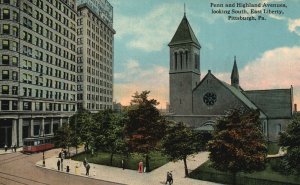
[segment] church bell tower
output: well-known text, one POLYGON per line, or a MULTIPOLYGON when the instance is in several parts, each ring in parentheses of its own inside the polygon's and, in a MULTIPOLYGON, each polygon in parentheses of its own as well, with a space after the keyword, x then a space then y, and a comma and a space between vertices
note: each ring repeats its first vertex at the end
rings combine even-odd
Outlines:
POLYGON ((197 86, 200 81, 200 49, 201 47, 184 13, 184 16, 175 33, 171 41, 168 45, 170 49, 170 68, 169 72, 170 94, 170 112, 179 115, 188 115, 192 114, 192 95, 193 89, 197 86))

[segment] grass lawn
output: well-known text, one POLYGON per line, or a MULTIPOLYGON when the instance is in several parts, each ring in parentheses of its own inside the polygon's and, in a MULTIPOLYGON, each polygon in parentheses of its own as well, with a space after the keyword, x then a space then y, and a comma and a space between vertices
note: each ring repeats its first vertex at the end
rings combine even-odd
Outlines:
MULTIPOLYGON (((270 163, 267 163, 266 169, 262 171, 249 174, 250 173, 238 173, 236 180, 237 180, 237 184, 246 184, 244 185, 255 184, 266 185, 270 184, 275 185, 299 184, 300 184, 300 176, 292 175, 287 176, 283 175, 278 172, 274 171, 271 167, 270 163)), ((200 166, 190 174, 190 177, 195 179, 199 179, 216 182, 228 184, 232 184, 233 177, 232 174, 215 170, 214 168, 210 167, 210 161, 207 161, 207 162, 200 166)))
MULTIPOLYGON (((138 154, 131 154, 128 158, 121 156, 123 155, 115 154, 114 156, 112 165, 110 165, 110 155, 109 153, 101 152, 96 152, 93 156, 89 153, 82 153, 72 157, 73 160, 82 161, 86 158, 89 163, 93 163, 98 164, 110 166, 119 167, 121 168, 121 162, 123 158, 124 160, 124 167, 127 169, 138 170, 138 163, 142 160, 145 167, 145 159, 142 155, 138 154)), ((160 153, 161 152, 151 152, 150 155, 150 171, 151 171, 169 162, 168 158, 160 153)))
POLYGON ((278 143, 270 142, 267 144, 268 152, 268 154, 271 155, 277 154, 279 151, 280 146, 278 146, 278 143))

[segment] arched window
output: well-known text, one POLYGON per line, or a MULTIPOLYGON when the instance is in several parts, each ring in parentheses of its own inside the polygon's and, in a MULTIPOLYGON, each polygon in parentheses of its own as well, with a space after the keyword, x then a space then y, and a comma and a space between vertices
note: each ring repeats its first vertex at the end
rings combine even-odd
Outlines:
POLYGON ((188 51, 185 51, 186 63, 186 68, 188 68, 188 51))
POLYGON ((183 67, 183 52, 180 52, 180 64, 182 70, 183 67))
POLYGON ((282 130, 281 124, 277 124, 276 127, 276 133, 279 134, 282 130))
POLYGON ((176 51, 174 55, 175 59, 175 70, 177 70, 177 53, 176 51))

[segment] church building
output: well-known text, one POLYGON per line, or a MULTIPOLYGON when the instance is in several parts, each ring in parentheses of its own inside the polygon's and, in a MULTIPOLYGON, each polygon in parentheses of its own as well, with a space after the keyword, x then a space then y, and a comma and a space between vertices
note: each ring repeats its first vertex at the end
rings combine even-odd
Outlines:
POLYGON ((259 110, 263 133, 269 141, 277 141, 279 132, 284 131, 292 117, 293 111, 293 88, 281 89, 255 90, 245 90, 240 86, 239 75, 236 58, 234 58, 230 84, 220 80, 209 70, 205 76, 201 79, 200 66, 200 52, 201 46, 190 25, 185 14, 175 33, 169 45, 170 49, 169 91, 170 95, 170 105, 168 119, 178 122, 184 122, 189 126, 197 130, 212 130, 217 118, 225 115, 226 111, 232 108, 242 108, 259 110))

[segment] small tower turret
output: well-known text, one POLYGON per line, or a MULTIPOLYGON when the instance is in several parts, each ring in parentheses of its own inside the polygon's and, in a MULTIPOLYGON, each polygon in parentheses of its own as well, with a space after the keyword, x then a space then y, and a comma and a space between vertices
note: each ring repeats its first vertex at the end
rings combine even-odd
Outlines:
POLYGON ((237 66, 236 61, 236 55, 234 58, 234 63, 231 75, 231 85, 239 89, 240 88, 239 81, 239 75, 237 66))

